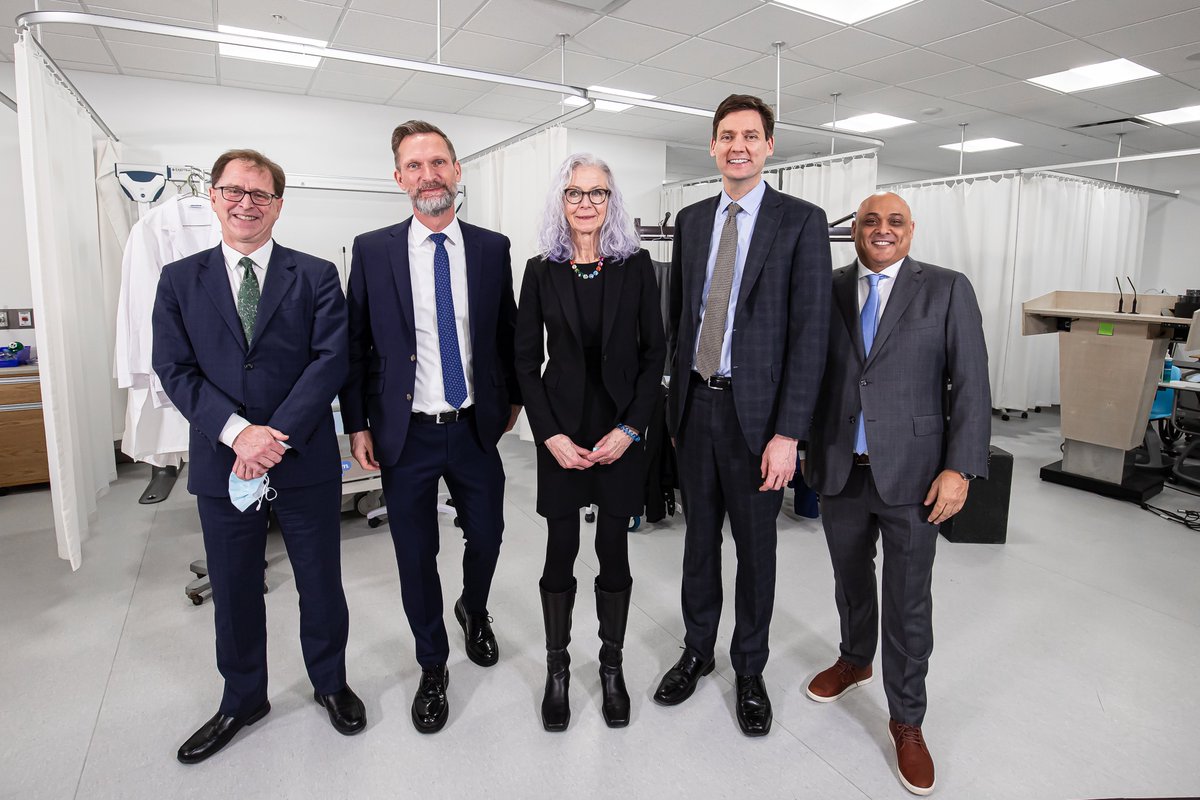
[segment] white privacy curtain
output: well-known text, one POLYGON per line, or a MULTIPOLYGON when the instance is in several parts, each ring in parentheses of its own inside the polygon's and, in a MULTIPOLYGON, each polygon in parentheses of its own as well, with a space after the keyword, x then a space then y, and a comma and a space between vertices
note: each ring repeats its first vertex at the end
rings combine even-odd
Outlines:
POLYGON ((1111 184, 1031 172, 892 188, 909 203, 916 226, 912 247, 913 258, 961 271, 971 280, 980 305, 988 351, 993 408, 1022 409, 1059 403, 1058 337, 1048 335, 1025 337, 1021 335, 1021 303, 1054 290, 1112 291, 1114 277, 1129 275, 1136 284, 1140 275, 1148 205, 1147 194, 1111 184))
MULTIPOLYGON (((510 238, 514 286, 514 291, 519 295, 526 261, 537 253, 537 237, 547 193, 557 171, 568 155, 567 130, 558 125, 464 164, 462 181, 467 196, 463 218, 473 224, 503 233, 510 238)), ((523 413, 516 429, 523 440, 532 441, 533 437, 523 413)))
POLYGON ((72 95, 58 84, 34 48, 21 39, 15 47, 19 134, 33 303, 37 317, 39 363, 54 518, 59 554, 77 570, 81 564, 81 543, 87 538, 98 495, 116 478, 112 433, 110 332, 104 310, 105 287, 101 269, 93 146, 96 129, 72 95))
MULTIPOLYGON (((781 170, 779 187, 782 192, 805 200, 823 208, 830 223, 856 210, 860 203, 877 189, 878 160, 874 152, 860 154, 826 157, 781 170)), ((846 265, 856 258, 853 243, 833 243, 831 247, 832 262, 835 267, 846 265)))

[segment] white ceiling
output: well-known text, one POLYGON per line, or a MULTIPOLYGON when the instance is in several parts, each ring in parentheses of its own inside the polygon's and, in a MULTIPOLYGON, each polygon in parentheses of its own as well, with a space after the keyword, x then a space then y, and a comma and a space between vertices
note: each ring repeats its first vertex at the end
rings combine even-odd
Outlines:
MULTIPOLYGON (((958 154, 937 146, 958 141, 962 122, 969 138, 996 137, 1023 143, 1024 147, 966 156, 966 172, 976 172, 1114 156, 1116 127, 1078 133, 1069 127, 1200 103, 1200 9, 1194 0, 927 0, 851 27, 824 21, 758 0, 442 0, 442 63, 559 82, 564 68, 557 34, 566 32, 565 83, 583 87, 595 84, 650 93, 667 102, 712 108, 730 91, 756 92, 775 105, 776 65, 774 41, 783 41, 780 73, 782 120, 816 126, 834 119, 831 94, 838 91, 838 118, 876 111, 917 119, 918 124, 876 134, 887 141, 881 161, 890 166, 950 175, 958 168, 958 154), (1121 57, 1163 73, 1161 77, 1066 96, 1027 83, 1025 78, 1121 57)), ((315 71, 219 57, 215 44, 76 25, 46 25, 42 43, 65 68, 342 98, 524 122, 533 125, 562 113, 558 95, 328 59, 315 71)), ((327 40, 334 47, 429 61, 435 60, 437 0, 40 0, 39 10, 68 10, 206 27, 219 23, 327 40)), ((707 154, 709 123, 703 119, 634 108, 621 114, 591 113, 571 123, 573 127, 668 140, 671 178, 711 174, 714 168, 707 154)), ((1181 126, 1125 129, 1124 154, 1200 147, 1200 122, 1181 126)), ((829 152, 828 138, 780 132, 776 155, 788 159, 829 152)), ((0 19, 6 24, 34 6, 34 0, 0 0, 0 19)), ((0 60, 12 60, 12 35, 3 35, 0 60)))

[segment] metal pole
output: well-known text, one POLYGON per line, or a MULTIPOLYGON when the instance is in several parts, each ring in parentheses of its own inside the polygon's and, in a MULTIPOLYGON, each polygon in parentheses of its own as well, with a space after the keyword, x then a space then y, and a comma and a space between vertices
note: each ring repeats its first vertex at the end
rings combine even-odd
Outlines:
MULTIPOLYGON (((565 83, 565 43, 570 34, 564 33, 560 33, 556 35, 560 41, 560 83, 565 83)), ((565 108, 566 96, 562 96, 559 103, 565 108)))
MULTIPOLYGON (((836 132, 838 119, 838 97, 840 96, 840 92, 835 92, 830 94, 833 99, 833 123, 832 121, 831 129, 836 132)), ((836 153, 836 136, 831 137, 830 156, 836 153)))
POLYGON ((1126 132, 1120 132, 1116 134, 1117 138, 1117 145, 1116 158, 1119 159, 1115 162, 1114 169, 1114 181, 1119 181, 1119 174, 1121 162, 1119 160, 1121 157, 1123 138, 1126 132))
POLYGON ((969 123, 959 123, 960 127, 960 148, 959 167, 958 174, 962 176, 964 169, 963 171, 965 148, 965 130, 968 124, 969 123))
POLYGON ((776 119, 780 118, 782 113, 781 76, 781 49, 785 42, 781 41, 776 41, 772 43, 775 49, 776 59, 776 119))
POLYGON ((437 39, 436 52, 436 63, 440 65, 442 60, 441 9, 441 0, 436 0, 436 35, 437 39))

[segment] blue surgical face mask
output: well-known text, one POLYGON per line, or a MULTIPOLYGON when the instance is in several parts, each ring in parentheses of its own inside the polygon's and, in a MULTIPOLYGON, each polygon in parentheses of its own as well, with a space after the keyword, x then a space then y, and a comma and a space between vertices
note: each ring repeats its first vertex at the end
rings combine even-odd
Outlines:
POLYGON ((274 500, 277 492, 269 487, 269 475, 265 474, 261 477, 249 480, 241 479, 235 474, 231 472, 229 479, 229 495, 232 502, 240 511, 244 512, 252 505, 257 503, 256 510, 261 509, 262 502, 274 500))

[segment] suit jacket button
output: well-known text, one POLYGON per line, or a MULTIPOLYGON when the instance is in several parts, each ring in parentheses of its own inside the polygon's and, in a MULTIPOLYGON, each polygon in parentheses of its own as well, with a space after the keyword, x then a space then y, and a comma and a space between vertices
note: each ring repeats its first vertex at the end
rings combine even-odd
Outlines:
POLYGON ((406 400, 410 401, 414 398, 413 397, 411 394, 406 394, 406 400))
POLYGON ((252 370, 255 366, 251 363, 245 363, 244 365, 244 369, 247 370, 252 370))
POLYGON ((856 422, 856 421, 855 417, 851 416, 848 420, 852 424, 856 422))
POLYGON ((417 356, 415 354, 411 354, 413 355, 410 355, 410 360, 411 362, 415 362, 417 360, 417 356))
POLYGON ((868 381, 864 379, 860 381, 860 386, 864 387, 868 385, 868 381))

